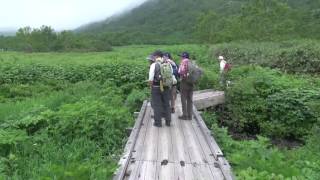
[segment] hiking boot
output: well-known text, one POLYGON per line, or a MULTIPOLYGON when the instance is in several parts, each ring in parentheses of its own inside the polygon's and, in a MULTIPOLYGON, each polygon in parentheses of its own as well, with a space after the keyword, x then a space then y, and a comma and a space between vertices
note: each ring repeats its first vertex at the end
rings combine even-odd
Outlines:
POLYGON ((183 115, 182 116, 178 116, 178 119, 183 120, 187 120, 187 117, 183 115))
POLYGON ((166 121, 165 125, 166 123, 166 126, 170 127, 171 121, 166 121))
POLYGON ((157 127, 161 127, 163 126, 159 123, 154 122, 153 125, 153 126, 157 127))
POLYGON ((171 111, 171 113, 175 113, 175 108, 172 108, 171 111))

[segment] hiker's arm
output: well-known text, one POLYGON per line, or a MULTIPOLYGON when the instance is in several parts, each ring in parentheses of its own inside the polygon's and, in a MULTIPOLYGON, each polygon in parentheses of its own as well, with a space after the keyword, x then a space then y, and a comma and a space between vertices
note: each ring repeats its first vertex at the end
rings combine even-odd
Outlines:
POLYGON ((155 70, 155 63, 153 63, 150 67, 149 73, 149 77, 148 82, 149 80, 149 86, 151 87, 154 80, 155 70))

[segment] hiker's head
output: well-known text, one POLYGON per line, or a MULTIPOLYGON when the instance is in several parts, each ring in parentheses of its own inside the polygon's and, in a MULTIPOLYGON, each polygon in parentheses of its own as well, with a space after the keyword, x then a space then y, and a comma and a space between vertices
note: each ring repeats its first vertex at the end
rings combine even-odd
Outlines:
POLYGON ((155 51, 152 55, 156 58, 154 59, 161 58, 163 57, 163 53, 159 50, 155 51))
POLYGON ((151 63, 153 63, 155 61, 155 57, 153 55, 149 55, 146 59, 151 63))
POLYGON ((220 55, 218 58, 219 61, 224 60, 224 57, 220 55))
POLYGON ((167 52, 163 54, 164 59, 172 59, 172 57, 170 53, 167 52))
POLYGON ((181 58, 188 58, 189 60, 189 53, 188 52, 184 52, 179 55, 181 58))

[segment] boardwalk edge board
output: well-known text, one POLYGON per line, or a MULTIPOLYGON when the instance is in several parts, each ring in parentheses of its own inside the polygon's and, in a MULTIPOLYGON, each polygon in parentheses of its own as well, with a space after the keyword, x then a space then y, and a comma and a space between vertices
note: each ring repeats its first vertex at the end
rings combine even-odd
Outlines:
POLYGON ((231 180, 235 179, 232 173, 230 164, 228 162, 225 158, 220 148, 216 142, 213 136, 212 137, 212 132, 209 130, 197 109, 194 104, 193 108, 193 112, 195 119, 199 126, 201 130, 205 137, 206 141, 207 142, 214 157, 219 163, 218 165, 222 172, 226 180, 231 180))
POLYGON ((123 155, 120 160, 118 166, 119 164, 119 167, 115 173, 113 179, 114 180, 122 180, 126 175, 126 170, 129 164, 133 149, 136 143, 137 138, 139 134, 143 120, 144 117, 147 109, 148 102, 146 99, 143 103, 142 107, 137 118, 135 122, 134 128, 133 128, 129 138, 126 144, 125 149, 123 155))

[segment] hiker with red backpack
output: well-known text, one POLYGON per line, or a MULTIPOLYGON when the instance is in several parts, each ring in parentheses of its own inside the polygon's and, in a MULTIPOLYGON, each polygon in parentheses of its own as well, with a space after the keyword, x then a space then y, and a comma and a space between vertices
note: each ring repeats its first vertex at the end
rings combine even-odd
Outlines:
POLYGON ((193 104, 193 90, 194 86, 193 84, 188 82, 187 80, 189 75, 189 67, 188 67, 190 63, 189 54, 188 52, 184 52, 180 55, 181 59, 181 63, 178 70, 180 77, 181 80, 180 85, 181 97, 182 111, 182 115, 178 117, 179 119, 184 120, 192 120, 193 104))
POLYGON ((151 90, 151 101, 152 107, 154 111, 154 123, 153 125, 157 127, 161 127, 162 126, 162 122, 161 120, 164 116, 167 127, 168 126, 170 126, 171 120, 171 110, 170 106, 171 92, 171 87, 173 83, 173 80, 172 75, 173 71, 170 63, 164 61, 163 58, 163 53, 160 51, 155 51, 152 55, 152 60, 153 60, 150 66, 149 75, 149 83, 151 90))
POLYGON ((179 68, 177 64, 172 60, 172 58, 171 54, 167 52, 168 53, 164 53, 164 61, 166 61, 170 63, 172 67, 173 71, 173 84, 171 90, 172 94, 171 92, 171 113, 175 113, 175 103, 177 95, 177 87, 179 76, 178 70, 179 68))
POLYGON ((231 66, 227 61, 226 61, 224 57, 220 55, 218 58, 218 59, 220 62, 220 85, 223 87, 227 86, 226 85, 226 77, 229 70, 230 72, 231 66))

